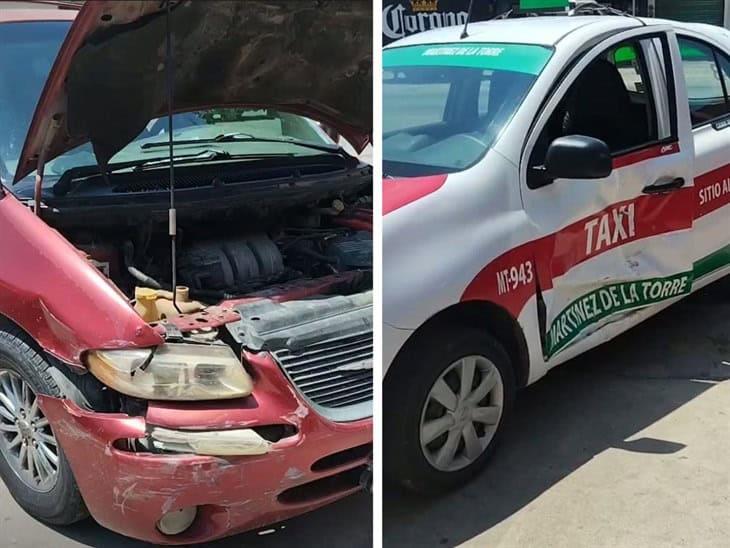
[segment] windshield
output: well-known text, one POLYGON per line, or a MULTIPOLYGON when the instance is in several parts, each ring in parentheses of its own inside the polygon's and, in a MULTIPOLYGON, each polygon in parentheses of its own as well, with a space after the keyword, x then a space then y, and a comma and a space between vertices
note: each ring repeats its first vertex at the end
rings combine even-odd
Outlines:
MULTIPOLYGON (((297 156, 323 154, 321 150, 303 147, 296 143, 306 143, 329 146, 335 143, 317 123, 307 118, 270 109, 216 108, 200 111, 175 114, 173 118, 173 139, 176 144, 174 150, 176 160, 195 156, 208 152, 218 152, 222 155, 240 156, 280 155, 297 156)), ((168 119, 164 117, 151 120, 137 137, 111 158, 110 165, 131 162, 153 162, 168 158, 168 119)), ((45 167, 44 186, 52 185, 56 179, 72 168, 97 165, 91 144, 86 143, 48 162, 45 167)))
POLYGON ((71 21, 45 21, 39 22, 0 23, 0 104, 0 181, 5 182, 12 180, 26 135, 38 100, 57 53, 71 25, 71 21))
MULTIPOLYGON (((271 155, 302 156, 322 154, 327 151, 302 146, 298 143, 328 146, 334 146, 335 142, 319 124, 305 117, 269 109, 233 108, 212 108, 194 112, 178 113, 173 116, 173 139, 187 142, 175 147, 175 158, 200 155, 203 161, 206 157, 203 153, 211 153, 210 158, 271 155), (231 137, 218 142, 214 140, 223 135, 231 137)), ((28 129, 39 98, 58 51, 70 27, 70 22, 46 22, 0 23, 0 176, 0 182, 9 183, 13 179, 28 129)), ((167 118, 152 119, 137 137, 111 159, 110 163, 155 161, 168 158, 167 118)), ((68 169, 85 166, 96 166, 96 161, 91 144, 86 143, 48 162, 45 167, 44 187, 51 187, 68 169)), ((32 175, 12 187, 15 194, 24 194, 32 189, 32 175)))
POLYGON ((418 176, 461 171, 473 165, 484 156, 523 101, 534 82, 549 60, 553 50, 543 46, 506 44, 446 44, 385 49, 383 57, 383 162, 385 176, 418 176))

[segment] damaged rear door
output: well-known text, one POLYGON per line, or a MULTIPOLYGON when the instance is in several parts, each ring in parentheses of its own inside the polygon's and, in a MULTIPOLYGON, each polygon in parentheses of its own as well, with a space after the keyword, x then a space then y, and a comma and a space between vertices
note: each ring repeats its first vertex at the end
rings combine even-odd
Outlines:
POLYGON ((523 197, 526 211, 544 237, 539 241, 536 262, 542 299, 541 333, 544 359, 554 364, 604 341, 631 325, 631 320, 609 331, 604 328, 639 311, 686 295, 692 288, 692 258, 690 250, 694 212, 693 165, 694 152, 686 112, 677 107, 687 100, 678 68, 679 53, 673 33, 662 27, 653 27, 621 33, 593 48, 571 68, 539 116, 523 157, 523 197), (613 171, 607 178, 593 180, 561 179, 540 182, 539 167, 543 165, 547 148, 555 138, 572 135, 584 135, 605 141, 611 152, 613 171))

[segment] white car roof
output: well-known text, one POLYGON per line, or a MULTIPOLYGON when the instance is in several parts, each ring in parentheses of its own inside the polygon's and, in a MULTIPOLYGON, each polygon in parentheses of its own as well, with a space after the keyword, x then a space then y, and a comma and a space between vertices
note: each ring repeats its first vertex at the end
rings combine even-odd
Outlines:
POLYGON ((730 40, 730 32, 723 28, 710 25, 687 23, 660 19, 613 16, 559 16, 549 16, 529 17, 469 23, 468 37, 462 40, 460 37, 463 30, 463 25, 442 28, 415 34, 389 44, 387 48, 422 44, 486 42, 493 43, 512 43, 554 46, 569 35, 576 35, 575 39, 590 38, 600 33, 617 32, 643 25, 669 25, 678 29, 687 29, 719 39, 730 40))

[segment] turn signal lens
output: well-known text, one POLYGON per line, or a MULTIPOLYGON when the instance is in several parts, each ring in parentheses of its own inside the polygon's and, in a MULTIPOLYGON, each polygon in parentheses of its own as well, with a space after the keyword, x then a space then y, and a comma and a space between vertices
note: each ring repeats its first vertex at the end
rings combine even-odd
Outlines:
POLYGON ((87 363, 92 374, 104 384, 124 394, 143 399, 184 401, 228 399, 249 396, 252 390, 252 380, 231 348, 227 346, 201 345, 178 343, 168 343, 154 349, 98 350, 87 354, 87 363))

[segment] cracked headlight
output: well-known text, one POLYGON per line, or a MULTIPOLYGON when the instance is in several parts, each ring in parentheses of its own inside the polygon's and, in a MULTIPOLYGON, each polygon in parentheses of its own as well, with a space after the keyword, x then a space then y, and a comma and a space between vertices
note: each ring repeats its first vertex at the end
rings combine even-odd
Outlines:
POLYGON ((152 349, 97 350, 89 352, 86 359, 90 371, 101 382, 119 392, 134 397, 155 400, 211 400, 237 398, 251 395, 252 381, 239 359, 229 346, 200 345, 179 343, 168 343, 152 349))

